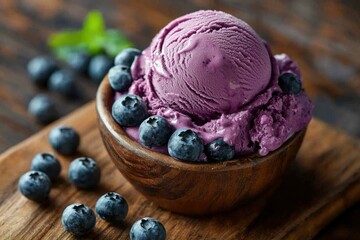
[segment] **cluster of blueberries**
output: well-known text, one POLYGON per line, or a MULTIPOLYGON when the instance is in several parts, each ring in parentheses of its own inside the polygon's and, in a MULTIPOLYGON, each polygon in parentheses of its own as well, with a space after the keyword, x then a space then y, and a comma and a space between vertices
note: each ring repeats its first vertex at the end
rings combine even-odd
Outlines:
MULTIPOLYGON (((181 128, 174 131, 172 127, 165 118, 156 115, 148 116, 147 106, 143 99, 134 94, 123 94, 112 104, 112 115, 115 121, 120 125, 124 127, 135 127, 139 126, 139 138, 141 143, 145 146, 150 148, 163 146, 167 145, 169 155, 178 160, 190 162, 198 162, 203 152, 209 162, 217 162, 234 159, 235 151, 233 147, 226 143, 223 139, 219 138, 204 146, 199 136, 193 130, 186 128, 181 128)), ((120 92, 124 92, 128 90, 133 81, 129 69, 136 56, 141 55, 140 51, 133 49, 126 49, 119 54, 115 61, 115 66, 109 70, 109 83, 113 90, 120 92)), ((302 86, 298 76, 290 72, 285 72, 279 76, 278 83, 284 94, 299 94, 302 90, 302 86)))
MULTIPOLYGON (((20 192, 26 197, 31 200, 39 202, 44 202, 48 200, 52 183, 58 176, 61 170, 61 166, 57 158, 52 153, 39 153, 32 159, 31 166, 31 170, 20 177, 18 185, 20 192)), ((90 232, 95 226, 96 218, 92 209, 83 204, 74 203, 65 208, 62 215, 62 223, 65 229, 76 236, 84 235, 90 232)), ((72 161, 69 167, 68 172, 69 179, 78 189, 90 189, 95 187, 100 182, 100 170, 95 160, 87 157, 79 157, 72 161)), ((124 220, 128 212, 128 204, 124 197, 117 193, 113 192, 108 192, 99 198, 96 203, 95 210, 98 216, 102 219, 111 223, 116 224, 124 220)), ((72 155, 76 152, 80 142, 80 138, 77 132, 73 128, 66 126, 58 126, 51 130, 49 136, 49 143, 56 151, 62 155, 72 155)), ((164 227, 158 220, 151 218, 142 218, 134 223, 130 231, 130 237, 132 240, 139 239, 166 239, 166 231, 164 227)))
MULTIPOLYGON (((76 77, 75 72, 82 74, 86 74, 94 83, 99 84, 103 78, 114 64, 114 60, 104 55, 99 55, 92 57, 86 52, 81 51, 72 53, 71 53, 67 59, 67 63, 70 67, 70 69, 61 69, 51 57, 47 56, 39 56, 30 60, 27 67, 28 73, 33 83, 37 86, 43 88, 47 88, 51 91, 56 92, 68 98, 74 98, 78 97, 80 92, 76 83, 76 77)), ((43 94, 37 94, 29 103, 28 110, 40 123, 47 123, 51 122, 59 117, 54 101, 49 95, 43 94)))
MULTIPOLYGON (((217 162, 231 159, 235 156, 235 152, 234 148, 221 139, 217 139, 210 143, 204 146, 202 141, 196 133, 190 129, 186 128, 180 128, 175 131, 165 118, 156 115, 148 116, 147 106, 143 100, 138 96, 134 94, 123 94, 115 101, 112 107, 112 116, 118 124, 124 127, 132 127, 139 126, 139 139, 143 145, 150 148, 164 146, 167 144, 169 155, 178 160, 182 161, 195 162, 199 161, 200 156, 204 151, 209 162, 217 162)), ((110 69, 108 76, 110 85, 114 91, 123 92, 128 90, 133 80, 129 70, 136 56, 142 54, 139 50, 131 48, 123 50, 115 59, 115 66, 110 69)))

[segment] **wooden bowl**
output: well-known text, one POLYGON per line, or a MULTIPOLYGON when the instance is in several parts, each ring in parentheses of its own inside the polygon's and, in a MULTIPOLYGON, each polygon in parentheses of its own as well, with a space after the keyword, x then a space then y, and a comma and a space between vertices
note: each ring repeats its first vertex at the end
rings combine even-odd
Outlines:
POLYGON ((167 155, 149 150, 130 138, 126 133, 113 119, 111 113, 111 108, 113 101, 114 93, 106 77, 98 89, 96 100, 99 127, 104 144, 113 162, 123 175, 140 193, 161 207, 176 212, 193 215, 214 213, 231 209, 239 203, 250 199, 275 186, 291 160, 295 158, 302 142, 306 129, 297 133, 284 143, 282 147, 264 157, 256 155, 219 163, 203 163, 199 164, 180 162, 167 155))

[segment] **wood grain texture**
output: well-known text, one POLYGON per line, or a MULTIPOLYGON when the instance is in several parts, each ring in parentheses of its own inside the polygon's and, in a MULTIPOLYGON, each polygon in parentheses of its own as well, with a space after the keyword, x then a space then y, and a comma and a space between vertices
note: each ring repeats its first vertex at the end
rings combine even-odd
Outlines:
POLYGON ((60 179, 55 183, 50 195, 51 201, 46 205, 39 205, 24 198, 17 190, 17 179, 29 169, 31 157, 41 151, 51 151, 47 138, 50 126, 22 143, 12 148, 0 157, 0 231, 3 239, 74 239, 71 235, 63 230, 60 219, 63 209, 69 204, 76 202, 84 203, 93 208, 98 197, 108 191, 117 191, 129 201, 129 213, 123 225, 112 226, 98 219, 95 229, 85 238, 92 239, 117 238, 126 239, 132 223, 141 217, 148 216, 160 219, 166 227, 169 239, 306 239, 310 239, 333 218, 360 199, 360 143, 332 129, 327 125, 317 120, 311 122, 296 161, 290 167, 278 188, 269 199, 259 198, 230 212, 206 217, 188 217, 160 209, 137 192, 114 167, 102 144, 96 124, 95 105, 91 103, 56 124, 66 124, 75 127, 81 135, 81 143, 78 155, 89 156, 97 160, 101 168, 102 175, 100 186, 93 191, 78 190, 67 180, 67 171, 70 160, 76 156, 66 157, 58 156, 63 167, 60 179))
POLYGON ((305 135, 306 129, 295 134, 278 149, 267 156, 262 157, 256 154, 249 156, 219 163, 200 164, 183 162, 175 160, 170 156, 149 150, 129 137, 126 133, 112 117, 111 110, 114 97, 114 92, 110 86, 108 78, 105 78, 98 89, 96 103, 99 127, 103 142, 111 158, 124 177, 140 192, 149 199, 163 208, 179 213, 195 215, 215 213, 230 209, 242 202, 249 201, 272 188, 276 185, 283 174, 289 163, 293 161, 299 149, 305 135))
MULTIPOLYGON (((299 63, 306 82, 305 87, 315 101, 315 115, 355 136, 360 137, 360 64, 359 60, 360 50, 359 42, 360 36, 360 2, 356 0, 301 1, 295 0, 282 0, 278 1, 266 0, 244 0, 240 1, 228 0, 186 0, 182 1, 160 0, 155 1, 151 0, 134 1, 122 0, 85 1, 81 0, 24 0, 12 1, 2 0, 0 4, 0 152, 21 141, 44 127, 36 123, 26 110, 29 99, 36 94, 43 91, 32 86, 26 72, 26 65, 29 59, 40 54, 50 54, 45 44, 45 40, 49 34, 60 29, 79 27, 88 10, 97 9, 104 13, 108 27, 121 29, 141 49, 147 46, 159 29, 172 19, 186 13, 200 9, 219 9, 233 14, 247 21, 271 46, 274 53, 286 52, 299 63)), ((357 239, 360 234, 360 205, 359 203, 323 231, 316 239, 357 239)), ((66 114, 95 97, 96 86, 89 84, 87 78, 79 77, 79 83, 84 90, 84 98, 76 101, 68 101, 52 93, 61 109, 61 113, 66 114)))

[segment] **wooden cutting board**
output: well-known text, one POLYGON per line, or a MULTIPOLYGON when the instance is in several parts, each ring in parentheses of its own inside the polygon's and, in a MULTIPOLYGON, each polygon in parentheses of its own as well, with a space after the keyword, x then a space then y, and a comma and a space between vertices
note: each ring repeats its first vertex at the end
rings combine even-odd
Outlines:
POLYGON ((83 203, 93 208, 97 199, 106 192, 115 191, 123 195, 129 203, 129 214, 124 223, 118 226, 113 226, 97 218, 96 228, 84 239, 128 239, 131 225, 138 219, 146 216, 158 218, 166 228, 169 239, 310 239, 333 218, 360 199, 360 144, 346 135, 315 119, 310 124, 302 147, 295 162, 290 166, 277 190, 268 199, 263 197, 241 206, 230 212, 211 216, 195 217, 184 216, 160 209, 140 195, 122 176, 113 165, 103 146, 96 123, 95 104, 91 102, 69 116, 53 124, 42 131, 10 149, 0 156, 0 239, 73 239, 74 237, 63 229, 61 222, 61 215, 64 208, 71 203, 83 203), (47 141, 47 135, 52 126, 60 124, 65 124, 75 127, 81 135, 81 143, 78 155, 70 157, 64 157, 56 154, 62 165, 61 177, 54 183, 50 195, 51 200, 48 204, 40 205, 23 197, 17 189, 17 183, 20 176, 29 170, 32 157, 37 153, 52 150, 47 141), (102 176, 100 185, 93 191, 78 190, 68 181, 67 172, 70 160, 78 156, 88 156, 97 160, 101 168, 102 176))

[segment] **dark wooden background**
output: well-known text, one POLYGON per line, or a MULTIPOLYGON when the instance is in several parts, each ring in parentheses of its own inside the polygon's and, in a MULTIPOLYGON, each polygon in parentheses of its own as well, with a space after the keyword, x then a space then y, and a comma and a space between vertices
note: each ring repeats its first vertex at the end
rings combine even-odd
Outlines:
MULTIPOLYGON (((26 64, 32 57, 49 53, 46 44, 46 38, 50 33, 65 28, 80 27, 83 18, 89 10, 98 9, 104 14, 108 27, 121 29, 141 50, 147 46, 155 34, 168 22, 174 18, 199 9, 214 9, 226 11, 248 22, 271 46, 274 53, 286 52, 297 61, 301 68, 305 81, 305 88, 315 103, 315 116, 341 129, 356 138, 360 139, 360 0, 332 0, 324 1, 302 0, 283 0, 279 1, 261 0, 185 0, 181 1, 159 0, 132 1, 118 0, 94 1, 66 0, 0 0, 0 153, 34 133, 42 128, 27 112, 27 105, 32 96, 43 91, 33 87, 26 73, 26 64)), ((357 204, 336 219, 315 238, 317 239, 360 239, 360 204, 357 204)), ((96 89, 85 77, 79 76, 78 81, 84 92, 83 96, 76 100, 67 100, 52 93, 63 115, 68 113, 94 98, 96 89)))

